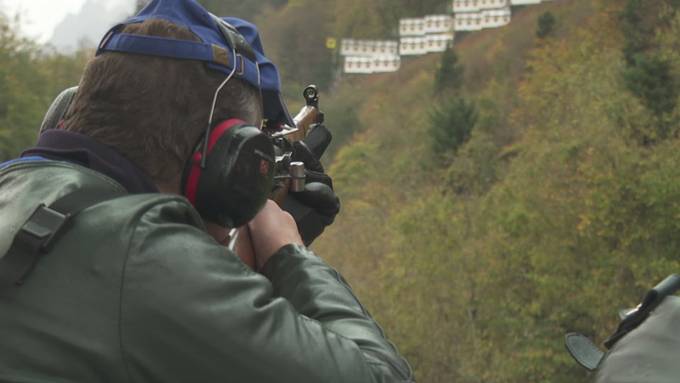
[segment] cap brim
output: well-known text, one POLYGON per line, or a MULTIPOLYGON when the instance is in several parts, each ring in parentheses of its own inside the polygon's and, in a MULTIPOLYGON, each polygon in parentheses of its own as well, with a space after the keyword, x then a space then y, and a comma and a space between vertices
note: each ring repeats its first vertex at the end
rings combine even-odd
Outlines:
POLYGON ((295 123, 288 110, 280 92, 274 91, 262 90, 263 108, 265 112, 264 116, 267 120, 288 125, 295 128, 295 123))

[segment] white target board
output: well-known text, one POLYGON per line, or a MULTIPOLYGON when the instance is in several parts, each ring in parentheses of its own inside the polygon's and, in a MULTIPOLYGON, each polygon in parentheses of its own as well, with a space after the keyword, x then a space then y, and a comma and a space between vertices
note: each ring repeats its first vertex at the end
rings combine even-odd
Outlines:
POLYGON ((460 13, 468 13, 470 12, 477 13, 481 11, 481 2, 477 0, 453 0, 453 12, 457 14, 460 13))
POLYGON ((427 41, 426 50, 427 48, 428 53, 433 53, 442 52, 446 51, 453 42, 454 36, 450 33, 448 34, 431 34, 426 37, 427 41))
MULTIPOLYGON (((511 0, 453 0, 453 13, 479 13, 480 11, 492 9, 502 8, 511 5, 511 0)), ((537 1, 535 0, 529 0, 532 1, 537 1)))
POLYGON ((357 74, 369 74, 373 73, 372 66, 372 62, 371 58, 365 57, 355 57, 349 56, 345 57, 344 68, 344 73, 357 74))
POLYGON ((478 31, 482 29, 482 13, 459 13, 455 15, 454 27, 455 31, 478 31))
POLYGON ((421 37, 407 37, 401 38, 400 49, 400 53, 402 56, 423 55, 428 53, 427 44, 428 46, 428 41, 426 35, 421 37))
POLYGON ((453 17, 450 15, 427 15, 424 20, 425 25, 424 29, 426 34, 439 33, 447 33, 453 31, 453 17))
POLYGON ((398 54, 399 44, 397 41, 389 40, 366 40, 344 39, 341 41, 340 54, 343 56, 368 57, 390 55, 394 55, 398 54))
POLYGON ((486 1, 482 1, 482 5, 480 7, 481 10, 489 10, 503 8, 510 6, 510 0, 484 0, 486 1))
POLYGON ((481 20, 482 28, 496 28, 504 26, 509 24, 511 20, 511 10, 509 7, 502 9, 487 10, 481 12, 481 20))
POLYGON ((425 18, 405 18, 400 20, 400 36, 422 36, 426 34, 425 27, 425 18))
POLYGON ((379 40, 375 42, 376 47, 379 56, 394 56, 399 54, 399 42, 392 40, 379 40))
POLYGON ((366 57, 345 57, 344 68, 344 72, 350 74, 363 74, 384 73, 395 72, 399 70, 401 63, 401 59, 399 55, 382 55, 384 56, 366 57))
POLYGON ((390 55, 378 56, 373 58, 373 67, 374 73, 385 73, 394 72, 398 71, 401 65, 401 58, 398 54, 396 55, 390 55))

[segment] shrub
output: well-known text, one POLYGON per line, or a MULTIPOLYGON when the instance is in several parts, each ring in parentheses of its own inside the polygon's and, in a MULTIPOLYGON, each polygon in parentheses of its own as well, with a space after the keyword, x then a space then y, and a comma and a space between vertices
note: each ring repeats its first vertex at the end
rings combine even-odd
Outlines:
POLYGON ((442 103, 439 107, 435 107, 430 114, 430 128, 429 132, 433 151, 436 155, 445 155, 455 153, 459 147, 468 140, 477 121, 477 112, 476 107, 473 102, 469 102, 462 98, 456 98, 451 101, 442 103))
POLYGON ((677 81, 672 72, 670 63, 656 56, 639 56, 636 60, 636 65, 628 68, 624 73, 624 79, 628 89, 639 98, 644 103, 646 107, 659 117, 666 113, 672 112, 676 105, 678 96, 677 81))
POLYGON ((539 17, 538 22, 536 33, 536 37, 543 39, 550 36, 553 33, 556 22, 556 17, 549 11, 544 13, 539 17))
POLYGON ((461 90, 463 83, 464 67, 459 62, 458 54, 453 49, 449 49, 443 53, 441 57, 441 61, 435 76, 434 89, 435 94, 439 95, 443 93, 447 90, 461 90))

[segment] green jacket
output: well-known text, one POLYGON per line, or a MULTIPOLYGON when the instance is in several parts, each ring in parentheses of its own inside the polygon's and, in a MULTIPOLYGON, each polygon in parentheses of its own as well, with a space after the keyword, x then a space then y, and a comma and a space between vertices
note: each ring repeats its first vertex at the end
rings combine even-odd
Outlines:
MULTIPOLYGON (((125 195, 93 206, 79 213, 51 251, 42 257, 24 285, 0 289, 0 382, 353 382, 412 382, 411 370, 353 294, 339 273, 305 248, 290 245, 280 250, 268 263, 262 275, 251 271, 241 260, 207 235, 200 217, 184 198, 168 194, 125 195)), ((40 202, 48 204, 75 189, 117 188, 123 193, 122 187, 106 176, 75 165, 50 160, 14 164, 0 170, 0 255, 5 254, 17 229, 40 202)))

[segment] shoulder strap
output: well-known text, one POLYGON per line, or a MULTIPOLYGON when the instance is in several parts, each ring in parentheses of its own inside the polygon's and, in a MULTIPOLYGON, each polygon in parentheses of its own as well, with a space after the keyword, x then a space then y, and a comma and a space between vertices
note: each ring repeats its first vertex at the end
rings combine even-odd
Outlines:
POLYGON ((633 310, 627 313, 621 322, 616 332, 607 339, 604 343, 609 350, 624 336, 636 328, 646 320, 650 314, 666 297, 675 293, 680 289, 680 275, 674 274, 666 278, 646 294, 641 304, 633 310))
MULTIPOLYGON (((666 278, 651 290, 647 292, 641 304, 636 308, 632 310, 628 310, 622 315, 622 319, 615 333, 605 340, 604 344, 608 350, 612 349, 616 343, 626 335, 638 327, 649 317, 651 313, 664 299, 680 290, 680 275, 674 274, 666 278)), ((579 333, 570 333, 565 336, 565 344, 568 351, 575 360, 583 367, 591 371, 596 370, 604 358, 605 352, 601 351, 590 339, 579 333)))
POLYGON ((112 189, 108 190, 99 189, 87 191, 81 189, 65 195, 48 206, 40 204, 29 217, 19 230, 6 254, 0 258, 0 288, 15 285, 20 286, 33 269, 41 256, 47 253, 58 238, 66 229, 71 219, 83 210, 102 202, 123 195, 120 191, 112 189))

